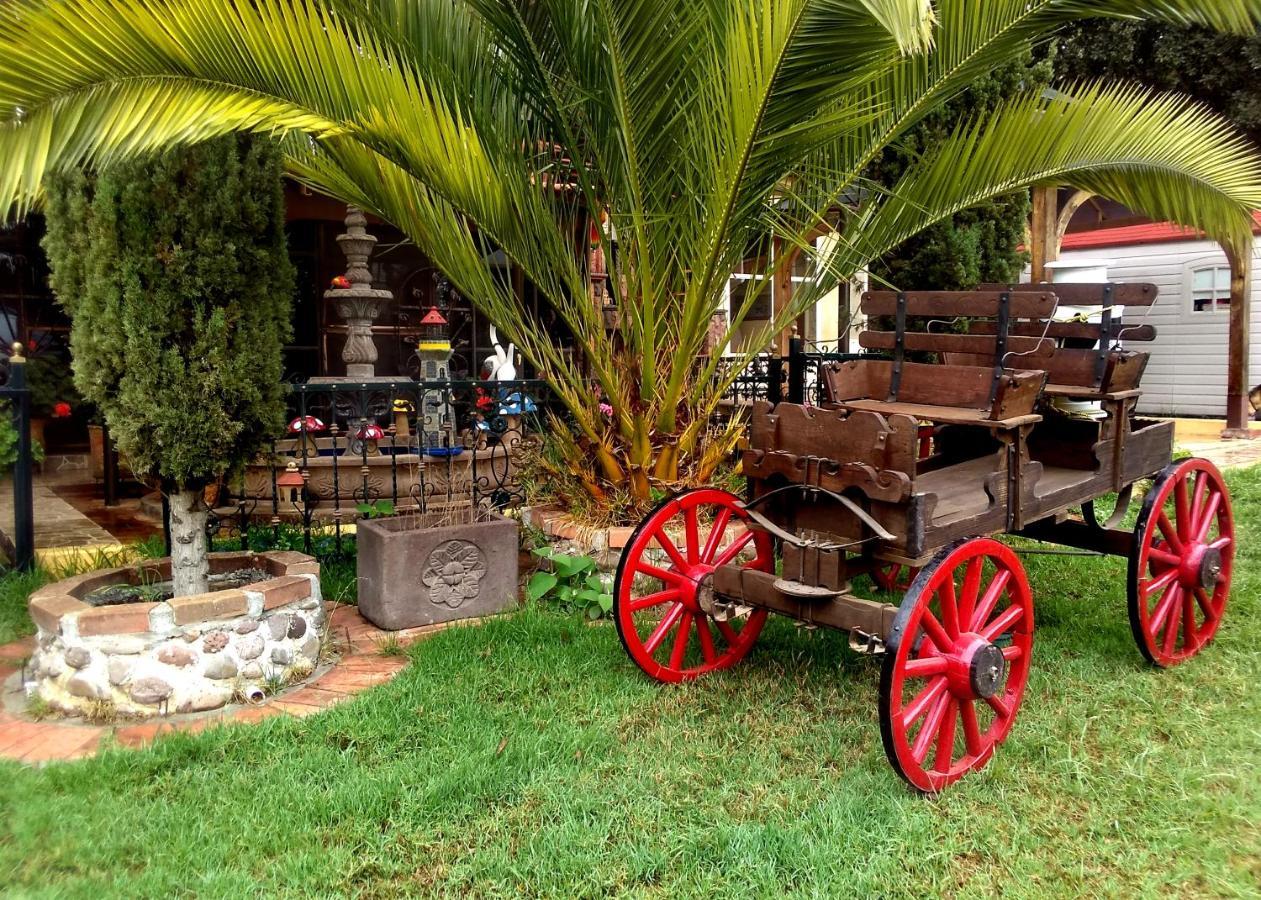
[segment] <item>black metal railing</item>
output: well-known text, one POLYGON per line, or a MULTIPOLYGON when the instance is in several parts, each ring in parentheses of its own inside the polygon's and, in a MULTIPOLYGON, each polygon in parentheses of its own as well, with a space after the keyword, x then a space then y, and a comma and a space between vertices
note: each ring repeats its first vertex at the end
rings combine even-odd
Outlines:
POLYGON ((361 518, 410 512, 429 513, 471 505, 501 509, 519 505, 526 499, 519 475, 521 456, 555 399, 543 381, 418 381, 404 380, 289 384, 288 429, 232 483, 219 486, 212 503, 211 531, 218 539, 238 539, 246 547, 251 530, 299 526, 307 550, 315 532, 327 533, 338 551, 342 548, 343 528, 361 518))
POLYGON ((869 354, 855 354, 843 351, 837 346, 810 342, 800 338, 791 338, 787 355, 759 354, 744 370, 737 375, 723 397, 726 408, 750 406, 757 400, 767 400, 774 403, 785 401, 819 406, 825 401, 826 391, 821 372, 823 366, 831 362, 870 358, 869 354))

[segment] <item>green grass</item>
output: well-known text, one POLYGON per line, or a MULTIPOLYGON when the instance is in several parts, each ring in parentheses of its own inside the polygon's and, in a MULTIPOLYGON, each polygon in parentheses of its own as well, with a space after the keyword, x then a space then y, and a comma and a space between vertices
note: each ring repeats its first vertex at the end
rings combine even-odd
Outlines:
POLYGON ((626 661, 612 628, 530 609, 477 628, 448 630, 412 649, 412 665, 394 681, 322 715, 164 738, 155 747, 36 770, 0 764, 0 884, 20 896, 182 895, 392 896, 427 893, 486 896, 877 896, 1257 896, 1261 867, 1261 469, 1232 476, 1242 549, 1230 611, 1215 646, 1189 665, 1161 674, 1140 662, 1125 614, 1123 560, 1029 556, 1040 622, 1030 687, 1013 735, 990 766, 935 800, 913 796, 887 768, 876 722, 878 666, 847 654, 842 636, 774 620, 751 657, 735 671, 678 689, 651 685, 626 661))

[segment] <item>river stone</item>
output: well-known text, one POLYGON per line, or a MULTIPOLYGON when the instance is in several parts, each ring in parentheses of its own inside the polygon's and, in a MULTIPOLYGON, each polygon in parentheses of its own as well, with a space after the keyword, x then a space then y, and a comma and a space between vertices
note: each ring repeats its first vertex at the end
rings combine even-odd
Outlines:
POLYGON ((197 640, 201 635, 200 630, 193 628, 195 629, 188 629, 183 632, 182 637, 186 642, 191 643, 197 640))
POLYGON ((320 605, 321 600, 313 597, 307 600, 301 601, 297 606, 298 609, 307 611, 316 609, 320 605))
POLYGON ((54 678, 62 674, 65 670, 65 666, 61 655, 57 654, 46 654, 42 656, 41 669, 42 673, 47 677, 54 678))
POLYGON ((263 678, 263 671, 261 666, 256 662, 250 662, 240 669, 240 677, 249 680, 259 680, 263 678))
POLYGON ((117 635, 103 638, 97 641, 96 647, 106 654, 115 655, 135 655, 144 651, 146 643, 143 638, 127 635, 117 635))
POLYGON ((262 653, 265 645, 261 635, 251 635, 242 639, 238 639, 235 646, 236 653, 243 660, 251 660, 259 657, 262 653))
POLYGON ((224 631, 216 631, 206 635, 203 644, 203 650, 207 653, 218 653, 228 646, 229 635, 224 631))
POLYGON ((91 661, 91 653, 84 647, 77 646, 69 648, 65 653, 64 657, 66 664, 76 669, 82 669, 88 666, 91 661))
POLYGON ((284 638, 290 626, 290 617, 287 615, 278 615, 271 617, 267 621, 268 632, 272 640, 279 640, 284 638))
POLYGON ((154 677, 143 677, 133 681, 130 692, 130 696, 133 701, 144 704, 156 704, 170 696, 173 689, 171 685, 162 679, 154 677))
POLYGON ((259 624, 257 620, 248 619, 242 621, 237 624, 235 629, 237 634, 243 635, 252 633, 258 629, 259 624))
POLYGON ((193 693, 178 705, 177 712, 182 713, 205 711, 222 707, 231 699, 232 694, 231 690, 218 686, 207 685, 193 693))
POLYGON ((194 651, 181 645, 171 643, 163 646, 158 652, 157 657, 158 661, 172 666, 183 667, 192 665, 196 660, 196 655, 194 651))
POLYGON ((294 616, 287 630, 287 636, 292 639, 297 639, 302 637, 305 633, 307 629, 306 621, 300 616, 294 616))
POLYGON ((130 679, 134 666, 133 661, 125 658, 117 657, 110 659, 107 665, 109 682, 112 685, 119 686, 123 685, 130 679))
POLYGON ((307 659, 314 665, 318 660, 320 645, 319 637, 313 634, 304 641, 299 650, 299 654, 307 659))
POLYGON ((289 665, 292 661, 292 652, 287 648, 278 646, 273 648, 270 657, 271 661, 275 664, 280 665, 289 665))
POLYGON ((174 611, 170 604, 165 602, 160 602, 150 610, 149 617, 150 630, 159 633, 165 633, 174 630, 174 611))
POLYGON ((213 680, 223 680, 235 677, 238 671, 236 664, 231 657, 224 655, 216 655, 207 664, 204 671, 206 677, 213 680))
POLYGON ((103 699, 109 696, 108 688, 97 683, 88 676, 81 674, 77 674, 68 681, 66 688, 71 695, 88 699, 103 699))

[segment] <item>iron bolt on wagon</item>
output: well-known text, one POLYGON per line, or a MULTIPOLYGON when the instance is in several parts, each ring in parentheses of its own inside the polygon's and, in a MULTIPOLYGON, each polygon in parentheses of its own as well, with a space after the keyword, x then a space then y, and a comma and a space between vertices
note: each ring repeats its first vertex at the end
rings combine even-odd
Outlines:
POLYGON ((861 345, 892 357, 835 363, 823 369, 828 402, 818 409, 789 403, 755 405, 743 464, 750 488, 746 500, 716 489, 696 489, 662 503, 637 527, 619 565, 615 587, 615 623, 628 655, 653 679, 674 683, 733 666, 749 652, 770 612, 848 632, 852 648, 882 659, 878 714, 885 751, 896 772, 919 791, 936 792, 987 763, 1014 725, 1029 676, 1035 627, 1033 595, 1017 552, 993 536, 1012 534, 1128 558, 1128 616, 1139 651, 1156 666, 1172 666, 1194 656, 1214 638, 1227 604, 1235 546, 1230 498, 1219 471, 1202 458, 1172 462, 1173 424, 1135 414, 1148 355, 1121 347, 1155 338, 1142 319, 1157 297, 1154 285, 1001 285, 968 293, 868 293, 862 311, 892 329, 865 331, 861 345), (864 599, 852 588, 861 577, 906 592, 900 607, 864 599), (1134 530, 1122 529, 1136 484, 1150 479, 1134 530), (1119 500, 1107 522, 1097 518, 1094 501, 1113 493, 1119 500), (1085 309, 1071 321, 1056 320, 1062 305, 1085 309), (931 447, 924 453, 920 428, 932 425, 931 447))

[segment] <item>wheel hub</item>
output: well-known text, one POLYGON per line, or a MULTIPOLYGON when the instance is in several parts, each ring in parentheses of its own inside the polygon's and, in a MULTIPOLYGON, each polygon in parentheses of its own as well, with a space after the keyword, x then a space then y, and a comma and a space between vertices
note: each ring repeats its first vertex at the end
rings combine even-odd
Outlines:
POLYGON ((1213 591, 1221 578, 1223 569, 1223 557, 1220 551, 1211 547, 1206 549, 1201 558, 1198 575, 1199 583, 1206 591, 1213 591))
POLYGON ((972 692, 977 698, 985 699, 995 696, 1001 687, 1006 671, 1006 660, 1000 648, 991 643, 987 643, 977 649, 972 658, 969 668, 969 681, 972 692))

